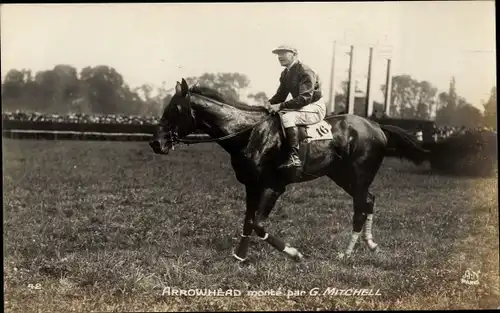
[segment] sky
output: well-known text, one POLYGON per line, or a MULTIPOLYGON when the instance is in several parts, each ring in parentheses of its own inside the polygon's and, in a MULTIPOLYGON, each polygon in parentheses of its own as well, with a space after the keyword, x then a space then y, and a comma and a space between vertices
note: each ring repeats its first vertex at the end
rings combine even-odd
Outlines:
POLYGON ((341 81, 348 78, 350 44, 354 46, 353 71, 360 89, 366 90, 369 48, 373 46, 372 93, 375 100, 384 101, 379 86, 385 82, 387 57, 391 59, 392 75, 407 74, 419 80, 428 80, 441 91, 448 91, 450 79, 455 76, 457 93, 480 109, 482 100, 487 100, 491 87, 496 86, 496 63, 495 14, 494 1, 418 1, 412 2, 396 1, 392 2, 248 3, 213 3, 127 4, 75 4, 53 5, 45 4, 1 5, 1 49, 2 81, 9 69, 30 69, 34 72, 51 69, 58 64, 69 64, 80 70, 86 66, 108 65, 116 69, 132 88, 146 83, 171 88, 183 77, 199 76, 206 72, 238 72, 246 74, 250 80, 249 92, 264 91, 269 97, 275 93, 282 68, 270 50, 281 44, 293 45, 299 52, 299 59, 317 72, 322 82, 324 94, 328 95, 331 81, 330 74, 335 41, 335 67, 334 84, 337 91, 341 81))

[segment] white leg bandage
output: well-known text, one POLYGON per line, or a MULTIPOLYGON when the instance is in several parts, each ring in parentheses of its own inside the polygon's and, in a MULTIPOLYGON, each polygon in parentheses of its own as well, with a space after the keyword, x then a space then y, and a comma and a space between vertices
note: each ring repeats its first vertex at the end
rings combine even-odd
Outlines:
POLYGON ((288 255, 293 257, 297 255, 298 251, 297 249, 292 247, 286 246, 283 251, 285 253, 288 255))
POLYGON ((296 248, 292 247, 286 246, 283 251, 286 254, 290 257, 296 260, 299 260, 303 258, 303 256, 296 248))
POLYGON ((351 236, 351 239, 346 250, 346 255, 350 255, 352 252, 358 240, 360 233, 361 232, 354 232, 354 230, 351 236))
POLYGON ((367 219, 365 223, 364 232, 364 238, 370 250, 374 250, 377 248, 377 244, 373 241, 372 229, 373 219, 373 214, 368 214, 367 219))
POLYGON ((367 218, 365 222, 364 233, 364 239, 367 240, 372 240, 373 238, 372 232, 373 218, 373 214, 368 214, 367 218))
POLYGON ((236 253, 233 253, 233 257, 237 259, 237 260, 242 262, 246 260, 246 258, 242 258, 236 255, 236 253))

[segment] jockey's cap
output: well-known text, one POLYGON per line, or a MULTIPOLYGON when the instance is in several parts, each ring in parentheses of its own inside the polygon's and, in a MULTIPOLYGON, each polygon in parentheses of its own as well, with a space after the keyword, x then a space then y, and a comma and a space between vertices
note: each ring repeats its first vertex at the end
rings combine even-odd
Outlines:
POLYGON ((272 53, 276 54, 281 51, 287 51, 291 52, 295 54, 297 54, 297 49, 296 49, 292 47, 287 45, 281 45, 276 48, 277 49, 272 50, 272 53))

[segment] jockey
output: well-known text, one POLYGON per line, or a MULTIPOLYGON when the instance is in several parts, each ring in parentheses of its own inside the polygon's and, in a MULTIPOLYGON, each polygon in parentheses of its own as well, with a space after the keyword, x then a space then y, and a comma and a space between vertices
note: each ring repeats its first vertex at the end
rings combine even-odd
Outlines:
POLYGON ((280 84, 275 95, 271 98, 266 106, 268 110, 272 113, 283 110, 287 110, 285 114, 280 114, 283 125, 291 151, 289 161, 281 167, 301 167, 302 165, 298 154, 299 148, 298 130, 297 125, 308 125, 317 123, 323 120, 326 114, 326 109, 325 104, 322 100, 321 84, 319 78, 313 70, 301 62, 297 58, 297 49, 287 46, 280 46, 271 52, 277 54, 280 64, 285 67, 280 77, 280 84), (285 101, 290 92, 293 99, 285 101))

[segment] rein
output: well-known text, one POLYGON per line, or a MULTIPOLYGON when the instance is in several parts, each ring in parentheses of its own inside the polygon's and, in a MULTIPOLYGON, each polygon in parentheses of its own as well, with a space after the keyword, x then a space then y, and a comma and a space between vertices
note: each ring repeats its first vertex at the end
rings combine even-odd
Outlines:
MULTIPOLYGON (((182 143, 191 144, 200 143, 217 142, 222 141, 233 138, 246 132, 258 126, 268 120, 274 115, 270 114, 267 117, 256 123, 252 125, 247 127, 242 130, 235 133, 229 134, 225 136, 216 138, 200 139, 177 138, 176 141, 182 143)), ((220 102, 210 98, 206 97, 205 96, 196 94, 197 97, 204 98, 205 100, 220 106, 223 106, 224 104, 220 102)))

